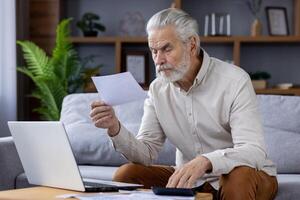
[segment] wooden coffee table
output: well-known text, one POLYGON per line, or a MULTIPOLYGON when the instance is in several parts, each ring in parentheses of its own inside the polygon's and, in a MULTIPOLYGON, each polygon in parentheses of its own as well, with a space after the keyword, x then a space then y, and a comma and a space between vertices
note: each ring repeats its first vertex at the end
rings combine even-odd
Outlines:
MULTIPOLYGON (((77 192, 73 191, 60 189, 45 187, 33 187, 29 188, 12 190, 1 191, 0 194, 0 200, 52 200, 56 199, 57 200, 56 196, 66 194, 82 194, 81 192, 77 192)), ((195 198, 197 200, 212 200, 212 195, 207 193, 198 193, 195 198)), ((69 198, 66 200, 74 200, 74 198, 69 198)))

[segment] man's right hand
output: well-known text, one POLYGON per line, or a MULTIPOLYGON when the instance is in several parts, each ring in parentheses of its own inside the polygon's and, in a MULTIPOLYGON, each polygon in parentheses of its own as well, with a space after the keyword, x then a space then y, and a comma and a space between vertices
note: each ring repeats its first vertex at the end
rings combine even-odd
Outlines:
POLYGON ((90 116, 96 127, 101 128, 106 128, 108 129, 108 133, 110 137, 116 136, 119 133, 120 129, 120 124, 118 119, 115 114, 114 109, 110 106, 101 101, 93 101, 91 105, 91 109, 90 116))

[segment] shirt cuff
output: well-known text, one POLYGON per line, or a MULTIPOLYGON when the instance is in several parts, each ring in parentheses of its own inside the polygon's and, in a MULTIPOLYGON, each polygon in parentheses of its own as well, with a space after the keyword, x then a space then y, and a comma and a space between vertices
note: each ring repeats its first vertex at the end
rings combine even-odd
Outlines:
POLYGON ((120 130, 118 134, 112 137, 110 137, 110 139, 115 150, 118 151, 122 149, 122 147, 124 147, 128 146, 128 138, 130 138, 129 135, 130 134, 126 128, 120 123, 120 130))
POLYGON ((211 174, 217 175, 218 176, 227 172, 227 168, 224 163, 222 158, 223 158, 225 154, 223 150, 218 150, 216 151, 204 154, 201 155, 203 156, 210 160, 210 161, 212 165, 212 169, 211 174))

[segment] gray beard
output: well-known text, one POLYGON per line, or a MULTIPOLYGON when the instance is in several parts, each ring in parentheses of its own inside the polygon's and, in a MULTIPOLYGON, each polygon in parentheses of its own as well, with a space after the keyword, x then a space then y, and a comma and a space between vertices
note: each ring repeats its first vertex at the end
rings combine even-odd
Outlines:
MULTIPOLYGON (((156 77, 160 80, 161 80, 166 83, 173 83, 182 79, 187 72, 190 66, 190 58, 187 58, 187 57, 185 54, 182 60, 178 66, 178 67, 175 68, 171 66, 173 70, 172 71, 170 76, 168 77, 165 76, 160 73, 164 73, 162 72, 158 72, 158 69, 156 72, 156 77)), ((161 68, 167 68, 170 66, 164 66, 161 68)), ((156 68, 158 68, 157 66, 156 68)))

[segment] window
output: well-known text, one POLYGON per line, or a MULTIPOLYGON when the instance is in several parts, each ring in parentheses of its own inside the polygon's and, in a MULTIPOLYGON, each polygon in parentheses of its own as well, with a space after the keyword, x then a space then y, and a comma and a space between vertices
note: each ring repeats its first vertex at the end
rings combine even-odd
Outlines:
POLYGON ((0 0, 0 23, 1 27, 0 36, 0 105, 1 109, 0 116, 0 136, 6 136, 10 135, 8 130, 7 123, 8 120, 16 120, 16 47, 15 14, 15 1, 11 0, 0 0))

